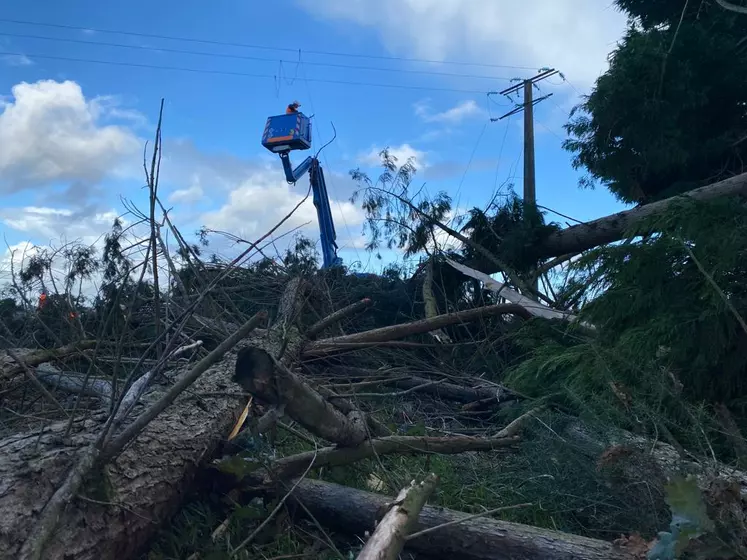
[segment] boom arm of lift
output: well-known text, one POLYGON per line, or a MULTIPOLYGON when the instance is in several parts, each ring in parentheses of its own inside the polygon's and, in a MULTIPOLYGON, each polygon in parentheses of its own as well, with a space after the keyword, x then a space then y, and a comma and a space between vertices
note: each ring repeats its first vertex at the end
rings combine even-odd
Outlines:
POLYGON ((294 169, 290 163, 289 151, 279 152, 286 179, 292 185, 302 178, 305 173, 309 172, 310 180, 313 196, 313 203, 316 207, 320 232, 320 237, 323 259, 323 268, 342 265, 342 261, 337 255, 336 233, 330 207, 323 170, 317 158, 313 157, 308 157, 294 169))

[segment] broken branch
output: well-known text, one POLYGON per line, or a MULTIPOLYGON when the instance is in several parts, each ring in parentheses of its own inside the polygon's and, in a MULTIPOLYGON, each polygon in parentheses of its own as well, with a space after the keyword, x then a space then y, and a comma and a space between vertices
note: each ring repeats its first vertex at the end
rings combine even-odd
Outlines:
POLYGON ((379 524, 359 554, 356 560, 396 560, 402 550, 407 536, 417 524, 419 514, 428 499, 435 489, 439 478, 434 474, 430 474, 419 484, 412 483, 401 491, 394 502, 379 524))
POLYGON ((440 315, 435 317, 402 324, 384 327, 350 335, 324 339, 309 343, 303 351, 303 357, 322 356, 336 352, 340 343, 376 343, 389 341, 402 338, 411 335, 424 333, 448 326, 460 323, 466 323, 496 315, 509 314, 517 315, 525 320, 531 319, 532 315, 522 306, 514 304, 499 304, 440 315))

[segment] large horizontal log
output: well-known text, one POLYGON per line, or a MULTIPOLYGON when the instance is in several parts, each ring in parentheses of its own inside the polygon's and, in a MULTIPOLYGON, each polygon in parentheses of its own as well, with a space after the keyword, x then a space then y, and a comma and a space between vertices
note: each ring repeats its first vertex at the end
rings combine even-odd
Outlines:
POLYGON ((648 204, 564 229, 547 237, 540 246, 540 251, 543 257, 554 257, 570 253, 579 253, 597 246, 616 241, 621 240, 629 229, 649 217, 663 214, 675 204, 684 199, 707 201, 727 196, 742 195, 747 194, 747 172, 691 191, 684 194, 648 204))
MULTIPOLYGON (((424 507, 413 530, 417 532, 434 527, 444 525, 437 530, 407 541, 405 549, 425 554, 433 558, 469 560, 535 560, 539 558, 546 560, 634 560, 633 556, 608 542, 561 532, 487 518, 477 518, 458 523, 469 515, 439 507, 424 507)), ((393 501, 390 497, 317 480, 305 479, 298 484, 289 501, 300 503, 321 523, 341 531, 361 536, 374 530, 377 517, 393 501)))
MULTIPOLYGON (((85 340, 57 348, 48 349, 26 350, 18 350, 26 365, 33 367, 49 361, 61 359, 77 354, 95 347, 97 343, 93 340, 85 340)), ((0 355, 0 378, 9 378, 14 376, 23 372, 23 368, 7 355, 7 352, 3 352, 4 355, 0 355)))

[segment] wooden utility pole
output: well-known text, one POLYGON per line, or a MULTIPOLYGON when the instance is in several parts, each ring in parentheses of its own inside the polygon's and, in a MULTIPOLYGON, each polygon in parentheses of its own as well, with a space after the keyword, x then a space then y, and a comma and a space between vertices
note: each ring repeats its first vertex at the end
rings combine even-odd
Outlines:
POLYGON ((533 88, 535 83, 559 73, 554 69, 548 69, 531 78, 526 79, 498 93, 509 97, 523 88, 524 102, 515 105, 514 109, 500 117, 490 121, 498 121, 524 110, 524 180, 523 199, 526 204, 536 205, 535 158, 534 142, 533 109, 534 105, 550 97, 552 93, 533 100, 533 88))
POLYGON ((525 203, 535 205, 536 201, 535 164, 534 138, 532 89, 534 84, 528 80, 524 82, 524 151, 523 198, 525 203))
MULTIPOLYGON (((529 214, 526 208, 533 208, 536 204, 535 154, 534 137, 534 127, 533 106, 550 97, 551 93, 533 100, 533 87, 538 82, 559 73, 556 69, 546 69, 533 77, 522 81, 498 93, 509 97, 523 88, 523 103, 515 103, 515 108, 497 119, 491 119, 491 121, 498 121, 524 110, 524 159, 523 188, 524 218, 527 221, 529 214)), ((538 279, 536 275, 532 280, 531 287, 534 291, 538 292, 538 279)))

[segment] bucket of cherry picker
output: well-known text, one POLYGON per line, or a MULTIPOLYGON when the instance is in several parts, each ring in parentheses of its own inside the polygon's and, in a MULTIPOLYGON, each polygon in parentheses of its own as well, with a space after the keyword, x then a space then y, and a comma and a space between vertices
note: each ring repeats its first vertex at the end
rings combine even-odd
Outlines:
POLYGON ((262 139, 262 145, 272 152, 277 153, 287 152, 293 150, 305 150, 311 148, 311 125, 309 117, 299 112, 294 113, 272 116, 267 119, 262 139))

